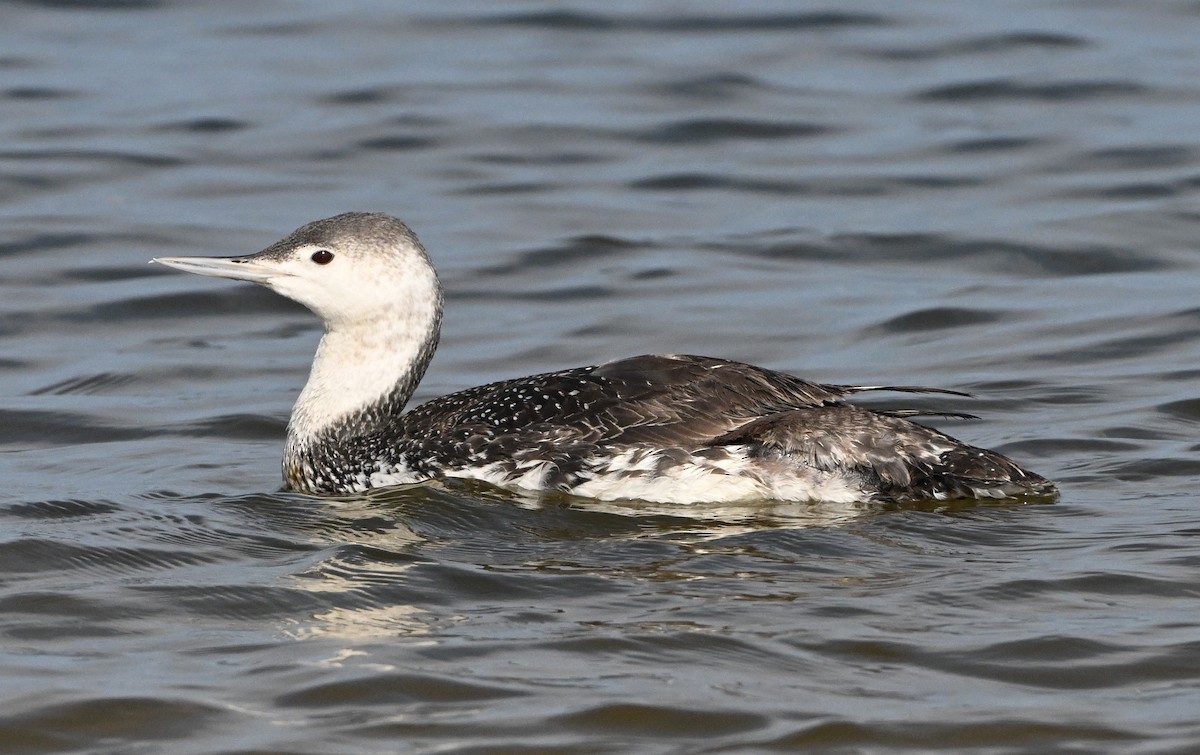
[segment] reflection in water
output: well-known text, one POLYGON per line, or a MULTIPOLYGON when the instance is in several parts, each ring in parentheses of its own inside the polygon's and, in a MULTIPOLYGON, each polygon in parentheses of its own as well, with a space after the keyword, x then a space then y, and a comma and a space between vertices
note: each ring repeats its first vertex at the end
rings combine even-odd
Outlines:
MULTIPOLYGON (((431 614, 418 606, 392 602, 391 597, 373 598, 370 586, 402 582, 408 572, 422 562, 409 556, 415 547, 428 541, 406 525, 393 504, 374 496, 342 499, 303 499, 310 516, 322 511, 322 517, 308 520, 307 525, 321 540, 350 547, 335 547, 329 555, 303 571, 288 576, 291 587, 318 595, 328 607, 304 618, 290 617, 284 623, 284 635, 300 640, 334 637, 357 642, 374 638, 412 637, 429 633, 431 614)), ((394 497, 412 498, 410 491, 394 491, 394 497)))
MULTIPOLYGON (((488 575, 574 575, 680 583, 706 579, 753 579, 785 564, 798 564, 803 555, 759 546, 767 532, 777 531, 784 540, 794 540, 807 530, 830 530, 864 543, 867 548, 909 548, 903 542, 886 535, 861 530, 861 525, 897 512, 925 512, 938 516, 963 516, 984 509, 1002 510, 1037 503, 1053 504, 1055 498, 941 502, 911 505, 831 504, 770 501, 742 504, 666 504, 635 501, 607 502, 539 491, 511 491, 473 480, 450 480, 373 491, 367 496, 337 499, 303 498, 307 512, 304 526, 315 538, 333 545, 318 562, 287 577, 293 587, 320 596, 326 607, 306 617, 286 619, 284 634, 298 640, 335 637, 356 642, 387 638, 434 637, 468 617, 429 609, 440 602, 439 595, 423 591, 421 585, 454 584, 488 598, 488 575), (613 550, 642 551, 636 561, 612 556, 613 550), (860 530, 841 530, 854 523, 860 530)), ((839 579, 842 584, 870 584, 868 577, 839 579)), ((851 553, 838 553, 837 558, 855 558, 851 553)), ((641 621, 643 627, 660 623, 641 621)))
MULTIPOLYGON (((453 480, 374 491, 362 497, 335 499, 305 499, 304 526, 315 538, 335 545, 319 562, 287 578, 294 588, 318 595, 331 606, 302 619, 291 617, 284 624, 285 635, 300 640, 335 637, 357 642, 373 639, 427 636, 464 618, 434 613, 421 606, 437 596, 420 594, 415 604, 398 603, 390 586, 425 582, 428 578, 411 574, 415 570, 448 570, 428 557, 438 553, 437 540, 471 532, 486 538, 455 558, 475 563, 475 568, 492 573, 589 574, 610 577, 623 575, 656 580, 696 580, 704 575, 679 569, 679 561, 722 552, 721 540, 769 529, 832 527, 860 519, 882 510, 865 504, 822 505, 765 501, 745 505, 713 504, 677 505, 642 502, 607 502, 532 491, 510 491, 476 481, 453 480), (588 558, 582 551, 564 554, 563 541, 592 542, 599 540, 631 542, 642 541, 666 544, 665 559, 651 558, 637 566, 588 558), (497 535, 507 529, 515 535, 507 544, 487 543, 486 534, 497 535)), ((731 551, 745 550, 745 545, 731 545, 731 551)))
MULTIPOLYGON (((430 634, 430 613, 414 606, 392 605, 372 607, 339 607, 317 613, 305 619, 295 618, 286 620, 283 625, 283 635, 298 640, 307 640, 315 638, 336 638, 356 642, 374 639, 407 638, 430 634)), ((299 588, 322 592, 326 589, 344 591, 352 589, 353 577, 329 578, 331 585, 323 585, 318 590, 314 584, 302 584, 299 588)), ((356 652, 347 648, 348 655, 356 652)), ((366 655, 362 650, 356 653, 366 655)))

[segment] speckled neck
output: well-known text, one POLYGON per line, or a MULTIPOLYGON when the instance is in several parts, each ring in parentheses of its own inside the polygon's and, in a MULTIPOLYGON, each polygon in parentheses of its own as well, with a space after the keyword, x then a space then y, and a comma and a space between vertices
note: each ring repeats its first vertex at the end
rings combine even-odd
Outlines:
POLYGON ((348 434, 365 435, 379 429, 382 423, 399 415, 419 384, 437 347, 442 317, 442 296, 440 287, 431 272, 430 278, 416 295, 405 296, 395 307, 385 309, 370 320, 327 327, 316 352, 309 378, 294 407, 288 427, 288 437, 284 463, 285 473, 291 481, 304 460, 320 454, 320 446, 335 445, 348 434))

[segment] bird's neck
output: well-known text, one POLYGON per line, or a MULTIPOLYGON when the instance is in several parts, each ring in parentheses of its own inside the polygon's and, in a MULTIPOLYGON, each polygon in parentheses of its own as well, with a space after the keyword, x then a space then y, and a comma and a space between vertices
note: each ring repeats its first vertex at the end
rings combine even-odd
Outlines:
POLYGON ((392 416, 398 415, 412 395, 424 374, 436 348, 440 333, 441 293, 417 304, 382 312, 378 318, 346 324, 328 324, 317 350, 308 380, 294 407, 288 427, 288 448, 292 450, 308 447, 336 436, 367 434, 378 428, 392 416))

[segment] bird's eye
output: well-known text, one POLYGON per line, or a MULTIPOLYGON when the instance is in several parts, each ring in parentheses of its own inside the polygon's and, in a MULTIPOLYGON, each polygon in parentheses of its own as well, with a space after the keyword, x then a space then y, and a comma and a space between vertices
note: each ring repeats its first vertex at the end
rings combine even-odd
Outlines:
POLYGON ((315 263, 321 265, 325 265, 329 263, 333 260, 334 256, 329 250, 318 250, 311 255, 311 260, 315 263))

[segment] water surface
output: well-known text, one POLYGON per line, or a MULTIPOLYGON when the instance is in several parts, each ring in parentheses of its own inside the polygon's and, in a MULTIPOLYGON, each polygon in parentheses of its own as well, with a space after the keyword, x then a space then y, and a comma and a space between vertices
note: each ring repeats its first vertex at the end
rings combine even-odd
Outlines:
POLYGON ((207 3, 30 1, 8 5, 0 34, 0 337, 0 473, 0 750, 19 752, 930 752, 1194 752, 1200 745, 1200 528, 1197 524, 1200 312, 1195 241, 1200 232, 1200 12, 1193 3, 631 3, 207 3), (968 441, 1002 450, 1062 484, 1060 501, 894 507, 799 504, 676 507, 523 497, 473 484, 426 485, 333 502, 278 492, 283 427, 321 331, 304 310, 255 287, 176 274, 145 264, 151 256, 250 253, 306 221, 348 210, 385 210, 407 219, 429 248, 448 288, 443 344, 417 400, 496 379, 651 351, 717 354, 833 382, 932 384, 976 394, 930 403, 985 419, 939 426, 968 441))

